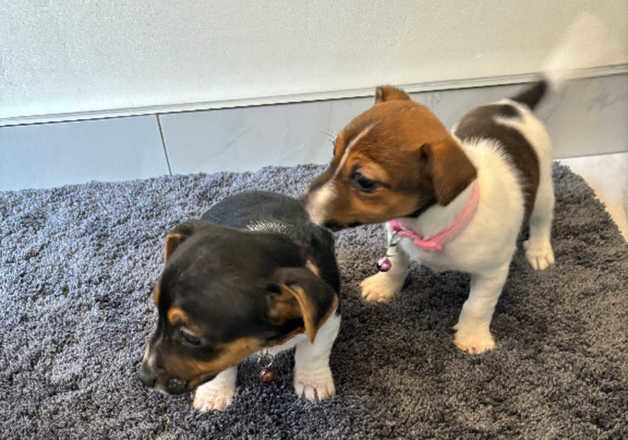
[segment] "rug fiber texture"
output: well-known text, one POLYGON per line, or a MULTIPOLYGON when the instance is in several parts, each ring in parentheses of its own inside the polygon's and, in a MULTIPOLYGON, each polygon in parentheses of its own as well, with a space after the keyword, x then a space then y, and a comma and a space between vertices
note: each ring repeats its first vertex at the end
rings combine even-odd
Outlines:
POLYGON ((358 283, 373 272, 384 243, 382 227, 360 227, 337 234, 337 256, 342 275, 342 327, 331 358, 338 396, 317 404, 298 399, 293 392, 291 352, 278 357, 279 378, 270 384, 260 384, 254 362, 246 362, 239 372, 237 393, 231 406, 223 413, 198 414, 190 406, 190 396, 169 397, 142 387, 136 372, 146 340, 157 320, 150 292, 162 268, 162 241, 167 231, 179 222, 196 217, 214 202, 241 190, 266 189, 297 195, 322 168, 308 165, 290 168, 265 168, 255 173, 176 176, 121 183, 95 183, 51 189, 0 193, 0 438, 156 439, 361 439, 484 438, 628 438, 628 270, 627 247, 614 224, 582 180, 561 166, 554 169, 557 200, 553 242, 557 264, 545 272, 532 271, 520 250, 511 265, 511 275, 496 309, 492 326, 498 348, 487 354, 475 357, 456 350, 451 331, 469 289, 468 275, 449 272, 436 274, 415 266, 402 293, 389 304, 366 304, 359 298, 358 283))

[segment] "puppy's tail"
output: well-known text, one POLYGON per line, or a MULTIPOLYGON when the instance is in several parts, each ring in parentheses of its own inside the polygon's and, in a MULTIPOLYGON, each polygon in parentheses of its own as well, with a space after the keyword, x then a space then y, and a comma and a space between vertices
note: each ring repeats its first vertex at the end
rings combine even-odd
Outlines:
POLYGON ((521 92, 514 96, 509 99, 527 105, 532 111, 545 95, 547 90, 548 84, 547 80, 541 80, 536 82, 529 86, 521 92))
POLYGON ((578 70, 584 69, 606 64, 608 60, 621 53, 621 47, 616 40, 612 38, 608 31, 608 27, 593 15, 585 12, 579 15, 562 36, 545 61, 542 70, 542 79, 529 86, 511 99, 526 105, 531 109, 535 108, 548 91, 559 92, 566 81, 576 76, 578 70))

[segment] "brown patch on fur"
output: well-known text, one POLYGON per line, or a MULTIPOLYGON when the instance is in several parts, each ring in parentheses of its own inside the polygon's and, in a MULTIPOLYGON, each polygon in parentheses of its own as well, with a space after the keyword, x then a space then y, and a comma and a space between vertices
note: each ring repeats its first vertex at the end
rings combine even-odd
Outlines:
POLYGON ((160 287, 159 283, 157 283, 154 288, 153 293, 153 297, 154 303, 157 307, 159 305, 160 291, 160 287))
POLYGON ((308 259, 305 264, 306 268, 310 270, 311 272, 320 277, 320 272, 319 268, 315 265, 313 261, 308 259))
POLYGON ((405 98, 400 98, 400 94, 388 88, 382 88, 384 99, 351 121, 336 138, 334 156, 327 170, 312 183, 305 196, 305 207, 311 212, 318 210, 325 213, 323 223, 328 222, 344 226, 354 223, 380 223, 398 217, 409 216, 437 202, 447 204, 464 189, 476 177, 476 170, 457 143, 438 119, 424 106, 405 98), (323 206, 312 206, 313 194, 326 183, 333 188, 334 197, 323 206), (373 191, 361 191, 356 182, 357 172, 376 183, 373 191), (368 128, 368 132, 353 144, 350 151, 346 151, 348 145, 368 128))
POLYGON ((443 206, 447 205, 471 183, 477 177, 477 172, 474 166, 458 144, 454 139, 451 137, 442 142, 434 144, 426 144, 421 148, 427 159, 427 167, 432 178, 433 186, 438 203, 443 206))
POLYGON ((279 323, 285 321, 296 319, 301 317, 301 312, 297 301, 293 294, 293 289, 289 288, 283 284, 280 286, 281 292, 272 296, 272 303, 268 311, 268 316, 270 320, 279 323))
POLYGON ((216 347, 217 354, 210 359, 206 360, 201 360, 186 356, 171 354, 165 355, 162 360, 163 366, 169 375, 183 379, 188 381, 188 388, 192 388, 199 384, 207 377, 218 373, 241 362, 249 356, 264 347, 264 340, 256 338, 247 337, 245 338, 240 338, 216 347))
POLYGON ((172 306, 167 312, 167 320, 171 326, 182 325, 187 324, 189 320, 187 315, 180 307, 172 306))
POLYGON ((317 321, 318 310, 316 306, 303 288, 296 285, 288 286, 283 283, 280 287, 280 293, 273 296, 272 303, 268 312, 268 317, 277 323, 300 318, 304 321, 304 331, 310 341, 313 342, 321 322, 317 326, 317 321))
MULTIPOLYGON (((282 344, 298 334, 303 333, 304 328, 297 328, 283 338, 269 345, 264 339, 250 337, 240 338, 216 347, 216 355, 209 359, 203 360, 171 353, 166 354, 162 359, 163 368, 172 376, 187 380, 189 389, 193 388, 202 382, 207 377, 218 373, 241 362, 252 354, 266 347, 282 344)), ((336 295, 331 307, 321 320, 320 325, 325 322, 337 308, 339 301, 336 295)), ((313 339, 305 330, 311 343, 313 339)), ((293 292, 286 295, 294 296, 293 292)))
POLYGON ((165 264, 172 253, 173 253, 176 248, 186 237, 185 235, 178 233, 172 232, 168 233, 165 239, 164 252, 164 262, 165 264))
POLYGON ((516 129, 496 122, 495 117, 514 118, 518 116, 518 111, 514 106, 497 104, 478 107, 465 115, 456 130, 456 135, 463 140, 475 138, 496 139, 500 144, 502 149, 509 157, 512 163, 519 172, 523 186, 525 205, 525 220, 526 224, 533 207, 540 179, 540 167, 538 158, 534 149, 523 135, 516 129))
POLYGON ((318 325, 314 322, 317 311, 312 304, 307 300, 307 296, 302 288, 295 288, 299 291, 293 296, 300 295, 298 296, 303 299, 300 301, 297 299, 301 311, 299 315, 303 318, 305 328, 298 328, 277 342, 271 345, 280 345, 287 341, 296 335, 301 333, 305 333, 311 343, 313 343, 318 329, 324 324, 334 311, 338 310, 339 303, 339 299, 337 295, 334 295, 332 302, 329 308, 319 320, 318 325))
POLYGON ((300 313, 304 323, 305 333, 312 344, 313 343, 318 329, 316 322, 316 316, 318 311, 303 288, 295 286, 285 287, 290 290, 297 302, 299 307, 300 313))
MULTIPOLYGON (((211 358, 201 359, 175 352, 164 353, 160 359, 162 366, 169 376, 184 379, 187 383, 187 389, 192 389, 211 377, 228 368, 237 365, 252 354, 259 351, 263 348, 282 344, 298 334, 305 333, 312 343, 318 329, 338 307, 339 299, 335 294, 330 307, 322 318, 315 324, 317 312, 316 308, 302 287, 281 285, 280 291, 273 299, 273 304, 269 311, 269 318, 279 322, 289 320, 301 318, 304 322, 304 327, 298 327, 280 339, 270 342, 266 339, 254 337, 244 337, 225 343, 217 345, 211 358)), ((186 312, 177 307, 172 307, 168 310, 167 317, 171 325, 185 323, 188 328, 186 312)))

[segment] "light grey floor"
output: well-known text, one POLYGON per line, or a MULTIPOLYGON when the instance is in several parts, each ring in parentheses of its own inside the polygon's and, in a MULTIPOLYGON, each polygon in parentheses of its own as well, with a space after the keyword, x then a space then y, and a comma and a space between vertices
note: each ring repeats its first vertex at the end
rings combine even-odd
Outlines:
POLYGON ((571 158, 560 160, 563 164, 567 165, 576 173, 582 176, 593 189, 599 200, 603 202, 607 210, 619 228, 624 238, 628 241, 628 153, 620 153, 595 156, 571 158))

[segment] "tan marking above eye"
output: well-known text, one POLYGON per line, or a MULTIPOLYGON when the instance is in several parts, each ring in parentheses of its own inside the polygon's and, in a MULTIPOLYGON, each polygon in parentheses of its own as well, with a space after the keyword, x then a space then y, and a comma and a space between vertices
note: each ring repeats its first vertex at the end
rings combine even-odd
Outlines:
MULTIPOLYGON (((390 187, 391 181, 389 174, 384 168, 363 153, 357 151, 355 152, 350 152, 344 168, 344 174, 350 183, 353 190, 355 190, 353 183, 355 173, 358 172, 364 176, 364 177, 377 183, 376 191, 380 189, 381 186, 390 187)), ((360 195, 368 197, 373 195, 374 191, 370 193, 360 193, 360 195)))
POLYGON ((186 313, 179 307, 173 306, 167 312, 167 319, 170 325, 174 326, 186 324, 188 321, 188 317, 186 313))
POLYGON ((386 170, 375 162, 367 158, 363 158, 365 159, 360 159, 361 164, 359 170, 364 176, 372 180, 376 181, 380 183, 388 184, 390 180, 388 173, 386 170))

